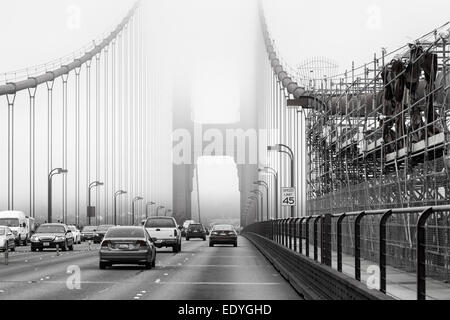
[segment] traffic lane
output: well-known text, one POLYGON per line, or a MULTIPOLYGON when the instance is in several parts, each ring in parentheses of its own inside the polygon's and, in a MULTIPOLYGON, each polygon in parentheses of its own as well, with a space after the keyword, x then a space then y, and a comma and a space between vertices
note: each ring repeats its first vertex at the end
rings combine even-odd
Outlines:
POLYGON ((123 300, 134 299, 138 293, 143 290, 142 286, 148 282, 153 282, 159 277, 163 276, 165 265, 176 264, 182 258, 168 250, 158 250, 157 259, 157 268, 154 270, 145 270, 140 266, 117 266, 104 270, 100 270, 98 266, 98 249, 87 255, 81 256, 73 256, 73 259, 51 264, 46 266, 45 270, 37 270, 41 273, 35 273, 34 275, 37 280, 30 283, 26 281, 19 282, 15 282, 16 286, 4 291, 0 296, 0 299, 41 300, 111 300, 118 299, 123 300), (78 279, 72 275, 66 273, 69 267, 75 267, 80 271, 78 279), (77 284, 77 279, 79 282, 79 287, 77 284))
POLYGON ((199 246, 195 253, 180 255, 182 261, 174 265, 167 265, 165 269, 166 273, 165 277, 156 280, 145 288, 146 293, 141 299, 156 300, 269 300, 301 300, 300 296, 296 292, 279 274, 253 245, 243 238, 239 238, 239 244, 238 248, 223 246, 219 246, 211 248, 204 241, 190 241, 199 246))
POLYGON ((21 295, 24 294, 24 299, 28 298, 31 292, 31 300, 36 292, 32 292, 41 284, 54 278, 56 273, 63 273, 67 274, 67 267, 76 265, 85 260, 92 260, 99 255, 95 249, 90 251, 86 248, 75 248, 75 251, 61 252, 58 256, 56 251, 49 251, 29 253, 25 251, 16 255, 10 260, 8 265, 0 265, 0 299, 10 298, 15 299, 20 299, 21 295))
MULTIPOLYGON (((97 292, 94 299, 103 300, 129 300, 160 299, 158 298, 150 298, 155 295, 158 296, 158 292, 159 288, 158 283, 174 275, 169 269, 173 266, 182 266, 188 257, 195 255, 203 244, 201 243, 189 242, 183 241, 182 246, 182 253, 174 254, 171 249, 158 249, 157 254, 157 261, 156 268, 141 273, 132 278, 127 281, 118 282, 104 289, 97 292)), ((103 270, 101 270, 112 277, 119 269, 128 267, 114 267, 116 268, 103 270)))

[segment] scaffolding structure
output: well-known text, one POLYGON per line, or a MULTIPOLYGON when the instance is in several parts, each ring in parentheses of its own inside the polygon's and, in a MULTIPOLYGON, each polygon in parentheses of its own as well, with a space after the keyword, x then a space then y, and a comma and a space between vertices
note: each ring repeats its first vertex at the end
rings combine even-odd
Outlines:
POLYGON ((314 80, 315 85, 311 87, 311 80, 300 77, 297 81, 322 103, 316 103, 306 111, 307 127, 307 183, 308 215, 318 215, 331 212, 340 213, 376 209, 442 205, 450 203, 450 131, 448 98, 450 79, 449 23, 416 40, 415 46, 407 45, 388 54, 384 49, 381 55, 375 54, 373 61, 357 68, 353 65, 350 71, 331 77, 314 80), (403 77, 411 77, 416 63, 429 54, 437 57, 437 74, 434 82, 425 77, 425 72, 421 72, 415 97, 409 88, 405 89, 400 106, 392 113, 387 112, 387 90, 403 77), (388 79, 384 76, 395 61, 401 61, 403 65, 412 67, 388 79), (426 113, 430 100, 433 105, 433 120, 427 119, 426 113), (421 48, 419 55, 413 56, 414 48, 421 48))

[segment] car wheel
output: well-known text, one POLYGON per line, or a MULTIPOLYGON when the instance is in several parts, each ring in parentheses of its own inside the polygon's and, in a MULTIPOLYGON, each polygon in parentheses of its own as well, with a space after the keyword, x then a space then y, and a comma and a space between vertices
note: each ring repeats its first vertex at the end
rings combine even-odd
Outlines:
POLYGON ((36 248, 35 247, 31 247, 31 251, 34 252, 36 252, 36 248))
POLYGON ((28 243, 27 244, 27 240, 26 238, 23 242, 23 246, 25 246, 26 247, 28 243))
POLYGON ((100 262, 99 265, 99 269, 103 270, 106 269, 107 265, 106 263, 102 262, 100 262))
POLYGON ((39 251, 42 252, 45 250, 43 248, 39 248, 39 251))
POLYGON ((203 241, 206 241, 207 240, 205 236, 203 239, 203 241))
POLYGON ((145 269, 147 270, 151 270, 152 268, 152 262, 148 262, 146 263, 145 264, 145 269))
POLYGON ((234 243, 234 247, 237 247, 239 245, 236 243, 234 243))
POLYGON ((209 243, 209 247, 214 247, 214 244, 213 243, 209 243))
POLYGON ((156 257, 154 257, 152 263, 152 267, 155 268, 156 266, 156 257))
POLYGON ((74 246, 72 243, 72 245, 68 247, 70 251, 73 251, 74 250, 74 246))
POLYGON ((186 241, 190 241, 190 238, 186 238, 186 241))
POLYGON ((15 245, 11 248, 11 252, 15 252, 16 250, 16 246, 15 245))

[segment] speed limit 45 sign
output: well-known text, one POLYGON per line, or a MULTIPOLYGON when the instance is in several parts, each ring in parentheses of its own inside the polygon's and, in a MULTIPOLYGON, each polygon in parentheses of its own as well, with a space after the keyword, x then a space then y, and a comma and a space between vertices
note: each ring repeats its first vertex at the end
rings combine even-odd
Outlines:
POLYGON ((282 188, 282 198, 281 196, 283 206, 290 206, 288 207, 296 206, 296 189, 294 188, 282 188))

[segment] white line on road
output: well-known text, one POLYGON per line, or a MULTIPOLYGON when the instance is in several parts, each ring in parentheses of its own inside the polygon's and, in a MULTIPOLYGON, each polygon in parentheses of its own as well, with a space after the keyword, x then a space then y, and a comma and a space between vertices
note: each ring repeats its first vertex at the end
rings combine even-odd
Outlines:
POLYGON ((156 282, 162 285, 223 285, 238 286, 236 285, 242 286, 240 285, 247 286, 253 286, 251 285, 260 286, 273 286, 282 285, 282 283, 251 283, 231 282, 156 282))

